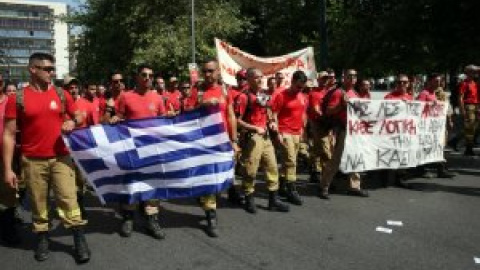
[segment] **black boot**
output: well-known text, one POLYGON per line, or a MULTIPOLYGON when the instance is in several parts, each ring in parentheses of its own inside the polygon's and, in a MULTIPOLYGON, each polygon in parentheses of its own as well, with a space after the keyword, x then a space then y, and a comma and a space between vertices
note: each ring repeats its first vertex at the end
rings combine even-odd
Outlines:
POLYGON ((120 235, 124 237, 130 237, 132 233, 133 229, 133 223, 134 215, 134 211, 126 210, 122 210, 122 214, 123 220, 120 229, 120 235))
POLYGON ((2 228, 2 232, 1 237, 2 239, 7 245, 14 246, 18 245, 21 241, 21 239, 17 229, 17 223, 15 220, 16 207, 12 207, 7 209, 0 214, 1 216, 0 220, 2 228))
POLYGON ((285 212, 289 212, 289 206, 283 203, 278 199, 277 192, 275 191, 270 191, 269 194, 269 198, 268 209, 271 211, 285 212))
POLYGON ((256 214, 257 213, 257 209, 255 204, 254 197, 253 193, 252 193, 245 196, 245 205, 244 207, 247 212, 252 214, 256 214))
POLYGON ((437 165, 437 177, 440 178, 452 178, 456 176, 457 175, 447 170, 445 161, 437 165))
POLYGON ((37 261, 44 261, 48 259, 49 249, 49 247, 48 232, 41 232, 37 233, 36 247, 34 256, 37 261))
POLYGON ((446 144, 450 147, 456 152, 458 152, 459 151, 458 146, 458 138, 456 137, 452 139, 446 144))
POLYGON ((218 231, 217 226, 218 222, 216 212, 214 209, 209 209, 211 210, 206 210, 205 212, 207 223, 206 232, 208 236, 214 238, 218 237, 218 231))
POLYGON ((81 216, 83 220, 86 220, 87 218, 87 214, 85 210, 84 201, 84 193, 82 192, 77 192, 77 202, 79 206, 81 212, 81 216))
POLYGON ((150 235, 157 239, 164 239, 166 236, 165 232, 163 230, 160 225, 158 221, 158 214, 154 214, 152 215, 147 215, 147 224, 146 228, 150 235))
POLYGON ((280 177, 279 180, 279 184, 278 195, 282 197, 287 197, 288 193, 287 195, 286 181, 287 182, 285 178, 284 177, 280 177))
POLYGON ((464 154, 464 156, 475 156, 475 154, 473 150, 473 144, 467 144, 466 147, 464 154))
POLYGON ((228 201, 233 204, 236 205, 242 205, 244 200, 237 190, 233 184, 228 190, 227 197, 228 195, 228 201))
POLYGON ((310 174, 310 183, 320 183, 322 174, 321 172, 317 172, 312 170, 312 172, 310 174))
POLYGON ((291 182, 287 183, 287 200, 291 203, 297 205, 302 205, 303 203, 301 198, 299 194, 296 189, 295 183, 294 182, 291 182))
POLYGON ((80 264, 88 262, 90 259, 91 253, 87 244, 84 234, 83 229, 80 227, 72 227, 75 250, 75 257, 76 261, 80 264))

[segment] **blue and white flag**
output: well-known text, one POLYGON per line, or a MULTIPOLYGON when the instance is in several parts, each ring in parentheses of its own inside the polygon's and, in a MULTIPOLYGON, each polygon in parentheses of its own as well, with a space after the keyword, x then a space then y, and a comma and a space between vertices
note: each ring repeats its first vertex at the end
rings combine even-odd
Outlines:
POLYGON ((167 199, 187 197, 194 197, 217 193, 225 189, 232 183, 234 172, 233 150, 219 110, 203 108, 172 118, 154 118, 124 121, 114 125, 98 125, 83 129, 76 130, 63 137, 76 163, 100 197, 103 203, 110 202, 133 203, 150 199, 167 199))

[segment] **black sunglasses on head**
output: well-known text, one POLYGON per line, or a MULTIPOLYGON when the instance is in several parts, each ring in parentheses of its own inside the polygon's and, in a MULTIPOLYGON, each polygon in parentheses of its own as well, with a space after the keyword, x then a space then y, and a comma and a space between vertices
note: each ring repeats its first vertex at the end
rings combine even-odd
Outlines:
POLYGON ((48 72, 53 72, 57 69, 53 66, 39 66, 35 65, 34 67, 43 71, 48 72))

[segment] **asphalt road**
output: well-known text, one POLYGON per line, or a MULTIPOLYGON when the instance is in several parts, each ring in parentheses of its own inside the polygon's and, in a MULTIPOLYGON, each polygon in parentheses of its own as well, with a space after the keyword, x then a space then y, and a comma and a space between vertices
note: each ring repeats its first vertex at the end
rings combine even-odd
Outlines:
MULTIPOLYGON (((480 178, 480 160, 465 159, 458 155, 450 155, 459 174, 454 180, 434 179, 415 179, 410 181, 415 189, 409 190, 382 186, 381 180, 367 179, 371 198, 359 198, 333 193, 331 201, 324 201, 316 197, 316 186, 307 183, 305 175, 301 177, 300 190, 305 202, 304 207, 293 206, 290 213, 274 213, 261 209, 257 215, 248 214, 243 209, 230 206, 224 198, 220 203, 219 216, 221 238, 214 239, 207 237, 203 230, 203 212, 196 204, 195 200, 186 200, 163 203, 163 212, 161 222, 166 229, 167 239, 160 241, 144 235, 141 225, 130 239, 121 238, 116 232, 120 220, 112 209, 101 207, 93 196, 89 200, 87 209, 90 222, 87 228, 87 238, 93 253, 90 263, 80 266, 75 264, 72 254, 73 241, 68 232, 55 221, 52 232, 50 259, 40 264, 33 259, 33 236, 29 230, 31 226, 27 212, 23 212, 26 222, 23 226, 24 242, 20 247, 11 248, 0 245, 0 269, 163 269, 337 269, 437 269, 480 269, 480 264, 475 264, 474 257, 480 257, 480 178), (387 226, 387 220, 403 221, 403 227, 387 226), (376 231, 377 225, 393 229, 391 234, 376 231)), ((264 191, 258 194, 257 203, 259 207, 267 205, 264 191)))

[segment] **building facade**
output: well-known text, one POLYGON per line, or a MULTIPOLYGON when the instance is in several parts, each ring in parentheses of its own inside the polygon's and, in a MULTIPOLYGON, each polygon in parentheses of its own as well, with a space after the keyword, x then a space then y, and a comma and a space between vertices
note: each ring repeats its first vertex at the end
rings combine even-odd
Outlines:
POLYGON ((62 3, 29 1, 19 0, 0 0, 0 72, 2 72, 5 78, 18 82, 24 81, 28 80, 28 72, 27 68, 29 56, 35 52, 46 52, 54 55, 56 59, 56 75, 57 79, 63 78, 69 71, 69 50, 68 46, 69 34, 69 30, 68 25, 60 21, 59 17, 68 13, 67 5, 62 3))

